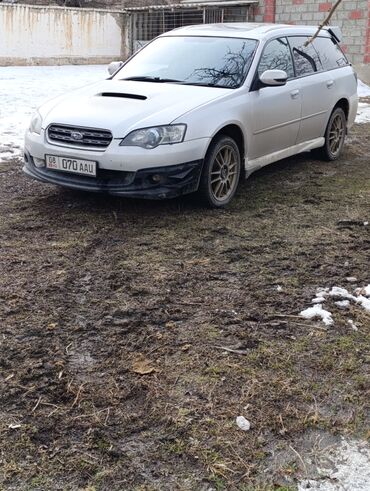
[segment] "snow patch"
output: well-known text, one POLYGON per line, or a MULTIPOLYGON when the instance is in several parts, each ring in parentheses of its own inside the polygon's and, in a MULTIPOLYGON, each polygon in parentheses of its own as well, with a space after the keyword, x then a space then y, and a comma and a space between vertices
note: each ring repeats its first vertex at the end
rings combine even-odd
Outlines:
POLYGON ((312 299, 312 303, 316 304, 320 303, 324 303, 326 300, 326 296, 328 295, 329 289, 330 288, 317 288, 316 291, 316 295, 314 299, 312 299))
POLYGON ((324 303, 326 299, 324 297, 320 296, 318 297, 314 297, 316 298, 312 299, 312 303, 315 304, 320 304, 324 303))
MULTIPOLYGON (((360 102, 358 105, 357 115, 355 121, 357 123, 365 123, 370 122, 370 106, 368 103, 360 102)), ((362 81, 358 80, 358 88, 357 92, 359 97, 370 97, 370 87, 364 83, 362 81)))
POLYGON ((348 322, 352 329, 356 331, 358 331, 358 328, 355 324, 353 320, 349 319, 348 322))
POLYGON ((318 469, 321 478, 316 480, 308 479, 301 482, 298 486, 298 491, 370 491, 370 448, 366 442, 346 441, 343 437, 338 447, 331 448, 326 456, 328 460, 328 465, 318 469))
POLYGON ((300 313, 299 315, 304 318, 306 319, 321 318, 324 323, 324 324, 328 326, 333 324, 332 314, 328 311, 322 308, 322 304, 317 304, 312 307, 308 308, 300 313))
POLYGON ((22 153, 24 134, 28 126, 33 113, 45 100, 50 99, 78 87, 106 78, 108 74, 105 65, 86 65, 80 66, 73 65, 69 66, 47 66, 1 67, 0 86, 0 106, 1 110, 0 127, 1 144, 0 149, 0 162, 5 161, 19 157, 22 153))
POLYGON ((336 301, 335 303, 338 307, 343 308, 348 308, 350 304, 349 300, 343 300, 339 301, 336 301))
POLYGON ((360 80, 358 80, 358 90, 357 90, 359 98, 360 97, 370 97, 370 86, 367 85, 360 80))
POLYGON ((357 123, 366 123, 370 122, 370 105, 366 103, 360 102, 359 101, 357 113, 355 121, 357 123))
POLYGON ((249 421, 243 416, 239 416, 236 418, 236 422, 239 428, 244 431, 249 431, 251 427, 251 425, 249 421))
MULTIPOLYGON (((370 312, 370 287, 370 283, 367 286, 355 289, 353 294, 349 292, 346 288, 335 286, 331 288, 316 288, 316 296, 311 301, 314 305, 300 312, 299 316, 308 319, 321 318, 325 325, 328 326, 333 324, 333 320, 331 312, 323 308, 323 304, 331 299, 334 300, 334 304, 342 309, 348 309, 351 303, 351 301, 370 312)), ((357 327, 353 324, 352 326, 353 321, 349 321, 353 329, 357 331, 357 327)), ((350 277, 345 278, 351 281, 358 278, 350 277)))
POLYGON ((356 298, 356 302, 360 304, 365 310, 370 312, 370 299, 367 298, 362 295, 361 295, 356 298))
POLYGON ((356 298, 352 295, 349 293, 347 289, 341 287, 333 286, 330 291, 329 294, 329 296, 355 300, 356 298))

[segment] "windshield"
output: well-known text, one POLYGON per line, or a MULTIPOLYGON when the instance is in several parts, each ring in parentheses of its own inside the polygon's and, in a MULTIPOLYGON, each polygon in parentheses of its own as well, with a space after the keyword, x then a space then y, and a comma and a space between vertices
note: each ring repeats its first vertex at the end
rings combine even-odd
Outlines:
POLYGON ((185 37, 170 36, 158 38, 149 44, 128 62, 115 76, 114 80, 132 80, 158 82, 170 82, 194 85, 203 85, 217 87, 235 88, 240 86, 244 80, 250 66, 257 43, 257 40, 233 38, 189 36, 185 37))

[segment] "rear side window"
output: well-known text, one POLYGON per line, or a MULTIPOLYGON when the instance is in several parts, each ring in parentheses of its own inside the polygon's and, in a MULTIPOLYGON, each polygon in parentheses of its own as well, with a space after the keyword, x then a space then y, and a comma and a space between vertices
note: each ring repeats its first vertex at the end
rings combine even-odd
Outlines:
POLYGON ((322 37, 318 37, 313 41, 313 45, 316 50, 317 51, 322 65, 325 70, 329 70, 347 65, 348 62, 345 56, 339 47, 331 38, 322 37))
POLYGON ((271 41, 266 45, 261 56, 258 68, 258 75, 261 76, 264 71, 269 70, 275 69, 284 70, 287 74, 289 79, 294 77, 294 71, 292 59, 290 49, 286 38, 279 38, 271 41))
POLYGON ((291 48, 296 72, 296 76, 302 76, 311 74, 317 72, 322 71, 323 69, 319 56, 311 42, 306 48, 305 44, 310 38, 303 36, 298 36, 296 37, 289 37, 289 41, 291 48))

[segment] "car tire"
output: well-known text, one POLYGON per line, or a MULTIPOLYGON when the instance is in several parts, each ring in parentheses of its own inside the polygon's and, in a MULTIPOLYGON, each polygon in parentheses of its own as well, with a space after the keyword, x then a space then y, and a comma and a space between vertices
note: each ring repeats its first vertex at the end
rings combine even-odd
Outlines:
POLYGON ((325 143, 318 151, 318 156, 327 161, 333 161, 338 159, 342 153, 347 127, 347 122, 345 114, 342 108, 338 107, 333 110, 333 111, 330 117, 325 133, 325 143))
POLYGON ((198 195, 202 202, 208 206, 214 208, 221 208, 227 205, 233 198, 237 189, 240 177, 241 169, 241 158, 238 146, 233 139, 225 135, 220 135, 213 140, 208 150, 204 163, 198 191, 198 195))

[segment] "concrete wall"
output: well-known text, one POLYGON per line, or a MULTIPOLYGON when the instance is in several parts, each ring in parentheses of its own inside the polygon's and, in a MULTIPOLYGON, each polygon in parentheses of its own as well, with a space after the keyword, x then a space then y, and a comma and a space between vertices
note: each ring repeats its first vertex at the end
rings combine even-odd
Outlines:
POLYGON ((0 66, 38 64, 86 64, 103 63, 127 57, 127 30, 125 26, 125 16, 122 12, 90 9, 77 9, 57 7, 42 7, 23 5, 0 4, 0 66))
MULTIPOLYGON (((343 0, 334 14, 331 20, 331 24, 340 26, 344 35, 342 46, 351 62, 355 64, 370 63, 370 0, 343 0)), ((321 23, 325 18, 330 8, 334 5, 335 1, 330 2, 317 0, 260 0, 259 6, 256 11, 255 21, 283 23, 317 25, 321 23)))

